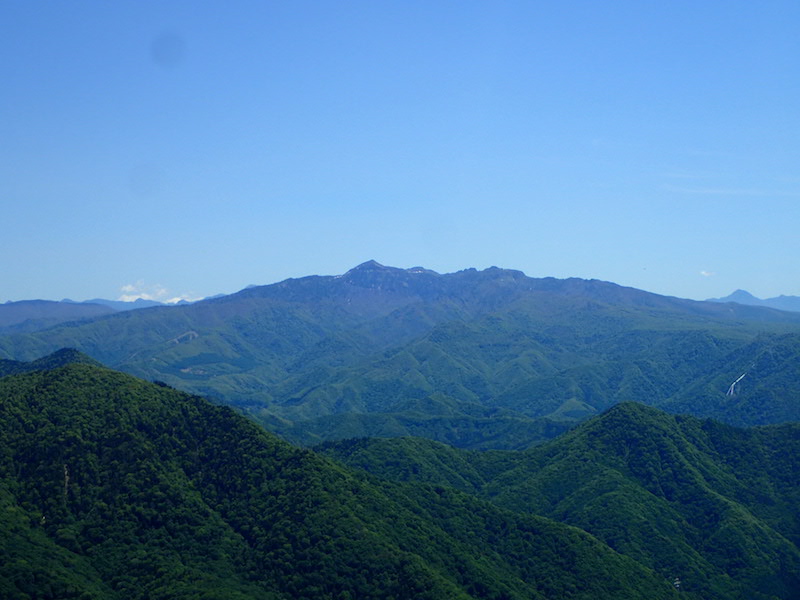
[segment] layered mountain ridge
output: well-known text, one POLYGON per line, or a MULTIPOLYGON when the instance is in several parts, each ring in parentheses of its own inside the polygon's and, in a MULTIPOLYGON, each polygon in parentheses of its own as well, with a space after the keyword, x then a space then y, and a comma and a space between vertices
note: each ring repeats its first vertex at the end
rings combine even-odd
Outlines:
POLYGON ((245 289, 238 293, 185 306, 148 308, 32 333, 0 337, 0 354, 12 360, 32 360, 62 347, 74 347, 109 366, 238 407, 283 436, 304 444, 356 436, 421 435, 467 448, 521 448, 554 435, 616 403, 634 401, 747 425, 800 419, 800 408, 790 398, 800 379, 794 364, 800 345, 800 315, 760 307, 691 301, 657 295, 596 280, 531 278, 518 271, 496 268, 441 274, 419 267, 400 269, 369 261, 339 276, 313 276, 245 289), (731 383, 747 373, 728 396, 731 383))
POLYGON ((457 490, 379 481, 357 473, 315 453, 290 446, 228 408, 95 365, 72 362, 81 356, 65 354, 41 361, 52 368, 0 377, 0 594, 4 598, 128 600, 173 598, 293 600, 395 599, 514 600, 566 597, 589 600, 600 596, 634 600, 678 597, 667 579, 580 530, 543 517, 509 511, 457 490))
POLYGON ((360 439, 326 443, 319 451, 372 474, 393 481, 452 486, 513 511, 543 515, 590 532, 617 551, 684 583, 682 588, 707 599, 770 596, 793 597, 800 592, 800 524, 796 509, 799 500, 796 473, 800 467, 800 427, 797 423, 741 430, 715 421, 670 415, 637 403, 621 403, 551 442, 525 452, 467 452, 420 439, 360 439), (766 565, 781 565, 771 577, 764 576, 766 565))
POLYGON ((715 421, 672 415, 637 403, 623 402, 552 441, 526 451, 466 451, 419 438, 359 439, 327 443, 313 451, 293 447, 224 406, 102 367, 77 351, 63 350, 0 377, 0 595, 10 599, 233 598, 333 600, 348 598, 441 599, 654 598, 792 600, 800 593, 800 524, 797 513, 800 432, 796 423, 741 430, 715 421))

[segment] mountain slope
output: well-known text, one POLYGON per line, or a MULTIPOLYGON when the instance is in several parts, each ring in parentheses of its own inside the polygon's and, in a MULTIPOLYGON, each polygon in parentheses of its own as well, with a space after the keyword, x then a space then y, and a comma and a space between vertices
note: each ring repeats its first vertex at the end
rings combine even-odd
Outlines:
POLYGON ((796 424, 741 430, 717 422, 677 417, 637 404, 623 403, 555 440, 527 452, 470 453, 415 440, 367 440, 330 443, 320 450, 350 465, 393 480, 420 481, 453 486, 518 512, 541 514, 588 531, 618 551, 668 576, 681 578, 683 591, 705 598, 796 598, 800 592, 800 522, 797 511, 800 494, 796 473, 800 471, 800 426, 796 424))
MULTIPOLYGON (((791 496, 759 489, 748 473, 733 471, 724 458, 718 458, 719 447, 700 421, 666 415, 639 405, 625 404, 616 407, 599 419, 568 434, 544 448, 533 450, 529 462, 495 479, 486 491, 500 505, 533 511, 578 526, 593 533, 618 550, 662 571, 669 568, 680 574, 685 586, 723 598, 743 594, 752 598, 777 596, 790 598, 800 592, 800 549, 786 538, 797 536, 796 522, 791 524, 791 496), (778 520, 761 513, 765 505, 783 506, 778 520)), ((792 471, 792 448, 785 448, 785 454, 766 451, 758 437, 741 430, 711 426, 713 431, 740 439, 742 451, 759 457, 765 470, 784 474, 771 482, 770 489, 796 489, 796 481, 782 479, 792 471)), ((798 426, 786 425, 792 430, 797 439, 798 426)), ((774 435, 785 438, 779 429, 774 435)))
POLYGON ((799 421, 797 395, 798 364, 800 364, 800 346, 796 335, 776 335, 757 339, 736 349, 708 369, 710 374, 700 376, 660 406, 664 409, 673 412, 691 413, 697 416, 710 417, 732 424, 743 426, 799 421))
MULTIPOLYGON (((703 406, 703 414, 725 417, 730 372, 744 367, 779 335, 786 336, 784 345, 800 348, 800 315, 756 307, 669 298, 598 281, 529 278, 517 271, 494 268, 441 275, 421 268, 402 270, 370 261, 336 277, 314 276, 248 289, 232 295, 179 307, 158 307, 111 315, 86 323, 0 338, 0 353, 10 359, 28 361, 62 347, 74 347, 109 366, 235 405, 273 430, 297 442, 311 444, 327 439, 357 435, 423 435, 465 447, 524 448, 624 400, 691 411, 693 403, 703 406), (709 380, 709 386, 692 388, 698 380, 709 380)), ((759 402, 769 390, 763 389, 740 399, 739 422, 763 423, 800 418, 800 408, 781 391, 775 400, 784 409, 763 409, 759 402)), ((800 375, 787 361, 780 366, 785 390, 800 383, 800 375)))
POLYGON ((227 408, 94 365, 70 364, 58 368, 0 377, 0 590, 6 598, 338 598, 665 598, 676 597, 668 582, 580 530, 539 517, 513 513, 466 494, 433 486, 384 483, 357 475, 314 453, 289 446, 227 408))

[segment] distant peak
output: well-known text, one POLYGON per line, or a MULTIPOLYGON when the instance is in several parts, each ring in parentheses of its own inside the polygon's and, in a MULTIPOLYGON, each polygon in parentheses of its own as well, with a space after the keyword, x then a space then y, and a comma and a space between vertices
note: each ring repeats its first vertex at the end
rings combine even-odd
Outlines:
POLYGON ((374 260, 369 260, 349 270, 346 274, 378 272, 383 273, 409 273, 418 274, 422 273, 427 274, 438 275, 437 272, 426 268, 422 266, 416 266, 406 269, 389 266, 384 265, 374 260))
POLYGON ((745 290, 737 289, 727 298, 740 298, 755 299, 757 298, 745 290))
POLYGON ((399 292, 403 294, 411 293, 411 289, 418 290, 420 285, 424 286, 428 284, 432 276, 438 276, 438 274, 423 267, 415 267, 408 269, 386 266, 381 264, 374 260, 370 260, 351 269, 339 278, 351 285, 363 288, 368 288, 376 290, 399 292))
POLYGON ((720 298, 713 298, 709 301, 718 302, 734 302, 742 304, 756 304, 762 301, 745 290, 738 289, 727 296, 720 298))
POLYGON ((435 271, 425 268, 421 266, 416 266, 406 270, 406 272, 419 274, 420 273, 437 275, 439 274, 435 271))
POLYGON ((346 280, 354 281, 371 280, 376 277, 384 277, 391 274, 401 272, 404 270, 383 265, 374 260, 369 260, 347 271, 343 276, 346 280))
POLYGON ((384 270, 388 269, 388 268, 374 260, 369 260, 349 270, 347 273, 379 270, 384 270))
POLYGON ((525 273, 521 271, 512 269, 502 268, 496 266, 492 266, 485 269, 481 272, 488 275, 495 277, 509 277, 515 279, 525 278, 525 273))

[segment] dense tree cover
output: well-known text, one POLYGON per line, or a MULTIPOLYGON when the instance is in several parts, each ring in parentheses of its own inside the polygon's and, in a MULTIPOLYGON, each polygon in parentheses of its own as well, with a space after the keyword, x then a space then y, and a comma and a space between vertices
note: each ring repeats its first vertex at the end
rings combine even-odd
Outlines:
POLYGON ((797 401, 797 395, 800 358, 800 345, 796 334, 763 336, 737 349, 712 366, 708 372, 675 394, 659 407, 670 412, 695 414, 695 416, 710 417, 738 426, 761 425, 800 421, 800 405, 797 401), (738 381, 730 392, 731 384, 738 381))
POLYGON ((466 448, 520 449, 554 436, 570 425, 599 413, 620 401, 638 401, 672 411, 713 417, 735 424, 764 424, 800 420, 800 407, 792 398, 800 378, 794 358, 800 353, 800 315, 764 308, 669 298, 597 281, 528 278, 519 272, 494 268, 441 275, 422 269, 400 270, 367 263, 340 277, 309 277, 245 290, 233 295, 185 306, 144 309, 30 334, 0 337, 0 357, 28 361, 65 346, 75 347, 112 367, 236 406, 285 438, 304 444, 356 436, 419 435, 466 448), (734 398, 725 394, 732 382, 746 372, 734 398))
POLYGON ((795 598, 800 596, 800 488, 800 424, 740 429, 711 420, 671 415, 638 404, 623 403, 555 440, 525 452, 466 452, 421 439, 353 440, 325 444, 318 449, 348 464, 393 481, 422 482, 455 487, 514 511, 544 515, 591 533, 609 546, 668 577, 680 577, 684 594, 704 598, 795 598))
POLYGON ((393 599, 665 598, 678 597, 667 579, 583 531, 540 516, 508 510, 464 492, 436 484, 388 482, 350 470, 314 452, 290 446, 228 408, 88 363, 0 377, 0 596, 11 599, 82 598, 321 599, 372 598, 393 599))
POLYGON ((571 422, 541 418, 531 418, 498 408, 486 408, 476 404, 469 405, 435 394, 422 400, 411 400, 395 408, 392 412, 340 413, 290 422, 276 418, 264 409, 252 409, 246 412, 252 417, 280 435, 298 444, 312 446, 323 441, 367 437, 421 437, 442 442, 452 446, 479 449, 524 449, 541 440, 555 437, 573 426, 571 422))

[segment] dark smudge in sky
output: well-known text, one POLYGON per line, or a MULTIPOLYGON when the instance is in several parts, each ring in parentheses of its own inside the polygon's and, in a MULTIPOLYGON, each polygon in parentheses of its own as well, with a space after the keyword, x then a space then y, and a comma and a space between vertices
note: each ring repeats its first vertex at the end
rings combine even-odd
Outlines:
POLYGON ((174 68, 182 63, 185 55, 185 42, 181 36, 173 32, 163 32, 155 37, 151 44, 150 51, 153 62, 163 68, 174 68))

